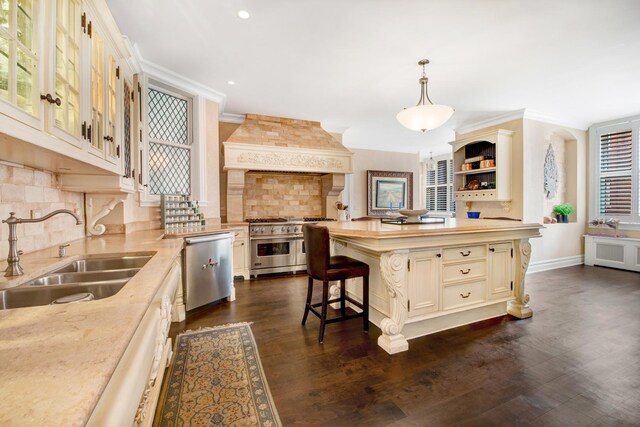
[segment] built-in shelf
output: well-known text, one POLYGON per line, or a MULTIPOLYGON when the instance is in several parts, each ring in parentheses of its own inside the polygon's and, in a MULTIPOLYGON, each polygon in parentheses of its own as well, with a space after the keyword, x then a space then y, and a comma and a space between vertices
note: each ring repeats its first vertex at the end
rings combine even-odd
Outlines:
POLYGON ((457 171, 453 173, 456 175, 462 175, 475 174, 496 171, 496 167, 492 167, 488 168, 476 169, 461 171, 457 171))
POLYGON ((465 202, 482 201, 494 201, 507 202, 511 200, 511 163, 513 131, 497 129, 481 133, 477 133, 466 137, 462 136, 450 143, 453 148, 454 188, 456 200, 465 202), (462 166, 469 160, 474 158, 492 159, 496 162, 494 167, 462 170, 462 166), (495 188, 485 188, 474 190, 467 190, 467 188, 482 185, 486 187, 490 186, 495 188))

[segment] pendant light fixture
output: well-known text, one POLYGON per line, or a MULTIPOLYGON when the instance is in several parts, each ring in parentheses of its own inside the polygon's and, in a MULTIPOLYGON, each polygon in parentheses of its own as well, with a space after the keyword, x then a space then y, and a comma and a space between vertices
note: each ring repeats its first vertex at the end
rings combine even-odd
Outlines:
POLYGON ((430 157, 428 161, 426 163, 426 167, 427 171, 435 171, 435 162, 432 155, 432 152, 430 152, 430 157))
POLYGON ((450 106, 433 104, 428 95, 427 89, 428 79, 426 76, 425 66, 431 62, 427 59, 422 59, 418 63, 423 69, 421 77, 419 81, 421 88, 421 93, 420 98, 416 106, 404 109, 398 113, 396 117, 401 124, 409 129, 417 131, 425 131, 434 129, 444 124, 452 115, 454 111, 450 106))

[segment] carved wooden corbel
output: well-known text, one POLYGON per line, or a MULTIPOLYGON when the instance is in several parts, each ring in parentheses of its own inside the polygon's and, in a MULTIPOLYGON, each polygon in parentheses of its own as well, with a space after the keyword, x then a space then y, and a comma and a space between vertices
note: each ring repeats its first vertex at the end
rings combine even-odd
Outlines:
POLYGON ((380 260, 381 275, 390 297, 390 317, 385 318, 381 321, 380 326, 382 333, 378 340, 378 344, 386 351, 391 354, 408 350, 408 343, 405 337, 401 333, 408 315, 407 294, 407 266, 409 251, 406 250, 382 253, 380 260))
POLYGON ((515 300, 509 302, 507 312, 515 317, 522 319, 531 317, 534 314, 528 304, 530 299, 528 294, 525 293, 525 278, 528 267, 531 254, 531 244, 529 243, 529 239, 521 239, 515 241, 516 268, 518 269, 515 279, 514 290, 514 294, 515 300))
MULTIPOLYGON (((92 235, 102 235, 106 230, 106 226, 102 224, 97 224, 97 220, 98 221, 107 215, 114 210, 118 203, 124 202, 124 198, 116 197, 103 206, 101 210, 96 214, 92 216, 88 223, 87 228, 88 233, 92 235)), ((89 203, 92 208, 92 200, 89 203)))

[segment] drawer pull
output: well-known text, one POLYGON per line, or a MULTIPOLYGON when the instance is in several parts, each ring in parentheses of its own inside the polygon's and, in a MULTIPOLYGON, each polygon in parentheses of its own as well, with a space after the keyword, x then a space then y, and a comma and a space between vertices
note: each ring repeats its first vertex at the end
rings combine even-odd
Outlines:
POLYGON ((460 295, 461 297, 466 299, 467 298, 470 296, 471 292, 469 290, 466 296, 461 293, 460 295))
POLYGON ((459 270, 461 274, 466 275, 467 273, 468 275, 471 269, 469 267, 466 271, 462 270, 459 270))
POLYGON ((469 249, 466 253, 461 251, 460 250, 460 254, 464 257, 466 257, 470 255, 471 251, 469 249))

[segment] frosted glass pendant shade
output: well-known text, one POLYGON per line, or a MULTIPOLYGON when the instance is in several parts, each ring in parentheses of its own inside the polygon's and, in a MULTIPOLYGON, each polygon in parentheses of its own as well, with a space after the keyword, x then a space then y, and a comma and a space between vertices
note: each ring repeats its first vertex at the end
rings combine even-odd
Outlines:
POLYGON ((425 131, 434 129, 444 124, 452 116, 454 111, 451 107, 444 105, 425 104, 403 109, 403 110, 398 113, 396 117, 401 124, 407 128, 416 131, 425 131))

